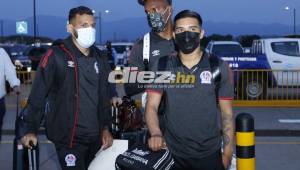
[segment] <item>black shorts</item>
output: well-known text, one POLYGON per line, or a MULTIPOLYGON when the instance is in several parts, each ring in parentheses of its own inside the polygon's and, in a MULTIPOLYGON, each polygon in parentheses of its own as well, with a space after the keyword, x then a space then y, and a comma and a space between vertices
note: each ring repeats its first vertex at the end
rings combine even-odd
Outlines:
POLYGON ((218 150, 218 151, 211 155, 203 158, 184 158, 173 155, 173 157, 175 161, 175 165, 173 169, 174 170, 225 170, 222 159, 222 154, 220 150, 218 150))
POLYGON ((58 157, 62 170, 87 170, 89 165, 95 157, 95 155, 99 150, 101 146, 101 144, 100 137, 96 136, 97 137, 88 137, 87 136, 85 140, 75 140, 76 142, 73 148, 70 148, 67 146, 56 144, 55 144, 58 157))

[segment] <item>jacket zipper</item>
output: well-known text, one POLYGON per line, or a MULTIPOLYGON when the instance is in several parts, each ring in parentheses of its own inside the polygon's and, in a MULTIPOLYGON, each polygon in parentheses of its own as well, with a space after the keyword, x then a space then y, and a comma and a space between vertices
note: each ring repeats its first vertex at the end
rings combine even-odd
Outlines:
POLYGON ((67 50, 63 44, 62 43, 61 47, 67 54, 72 60, 74 63, 75 70, 75 74, 74 77, 75 75, 76 87, 76 107, 75 112, 74 123, 71 136, 71 140, 69 146, 69 148, 72 148, 73 147, 74 139, 76 131, 76 127, 78 122, 79 103, 79 86, 78 73, 77 62, 75 61, 75 57, 70 53, 71 52, 67 50))

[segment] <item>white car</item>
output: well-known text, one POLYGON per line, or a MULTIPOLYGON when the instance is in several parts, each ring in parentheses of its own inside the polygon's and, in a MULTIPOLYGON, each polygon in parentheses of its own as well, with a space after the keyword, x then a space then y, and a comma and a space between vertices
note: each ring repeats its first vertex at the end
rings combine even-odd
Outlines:
POLYGON ((116 54, 115 59, 115 64, 118 65, 123 66, 127 64, 129 55, 130 55, 130 50, 132 49, 133 43, 131 42, 113 42, 112 44, 112 48, 114 49, 116 54))

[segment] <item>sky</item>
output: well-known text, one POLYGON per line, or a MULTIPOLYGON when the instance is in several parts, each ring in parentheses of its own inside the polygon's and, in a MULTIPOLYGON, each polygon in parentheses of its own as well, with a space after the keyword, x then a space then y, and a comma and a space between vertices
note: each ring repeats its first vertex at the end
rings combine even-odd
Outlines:
MULTIPOLYGON (((232 22, 237 23, 241 22, 260 23, 280 23, 286 25, 293 25, 293 14, 292 10, 286 11, 284 7, 288 6, 292 9, 295 8, 297 11, 297 20, 300 24, 300 0, 173 0, 173 5, 175 14, 182 10, 187 9, 195 10, 200 13, 205 21, 222 22, 232 22)), ((112 21, 135 17, 144 17, 144 10, 142 6, 138 5, 137 0, 36 0, 37 6, 37 15, 46 15, 62 17, 67 19, 68 12, 70 8, 82 5, 88 6, 97 12, 102 11, 103 20, 108 21, 112 21), (110 11, 107 15, 104 11, 108 10, 110 11)), ((33 0, 0 0, 0 19, 8 20, 7 19, 16 21, 25 19, 32 16, 33 6, 33 0)))

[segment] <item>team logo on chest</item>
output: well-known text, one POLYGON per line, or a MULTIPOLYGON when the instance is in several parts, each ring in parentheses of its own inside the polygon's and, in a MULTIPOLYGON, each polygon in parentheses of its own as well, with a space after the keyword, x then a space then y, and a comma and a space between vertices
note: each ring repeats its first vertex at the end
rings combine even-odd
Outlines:
POLYGON ((72 61, 68 61, 67 64, 68 62, 68 67, 75 67, 75 63, 72 61))
POLYGON ((65 160, 67 168, 68 167, 76 166, 76 159, 75 155, 71 154, 67 154, 69 155, 66 155, 65 160))
POLYGON ((201 84, 211 84, 212 76, 211 72, 209 71, 203 71, 200 75, 201 84))
POLYGON ((94 65, 95 70, 96 74, 99 74, 99 67, 98 62, 95 62, 94 65))

